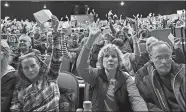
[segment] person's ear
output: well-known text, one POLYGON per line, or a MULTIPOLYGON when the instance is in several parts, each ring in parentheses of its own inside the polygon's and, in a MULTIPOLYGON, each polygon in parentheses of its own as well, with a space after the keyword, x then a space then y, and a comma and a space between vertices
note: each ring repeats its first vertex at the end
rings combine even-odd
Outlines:
POLYGON ((152 60, 153 59, 151 54, 149 52, 149 58, 151 62, 152 60))

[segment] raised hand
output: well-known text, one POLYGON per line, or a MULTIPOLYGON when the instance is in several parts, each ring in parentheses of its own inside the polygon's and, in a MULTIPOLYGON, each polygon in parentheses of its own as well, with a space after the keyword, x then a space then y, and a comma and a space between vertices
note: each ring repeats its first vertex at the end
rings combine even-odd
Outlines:
POLYGON ((137 43, 139 40, 137 36, 137 33, 135 33, 135 34, 131 36, 131 37, 133 41, 133 42, 137 43))
POLYGON ((58 18, 54 15, 52 15, 51 19, 52 17, 51 23, 52 21, 52 26, 55 32, 57 32, 58 26, 59 26, 59 22, 58 18))
POLYGON ((95 41, 99 36, 101 32, 102 31, 98 28, 94 27, 89 27, 90 35, 89 33, 89 38, 87 42, 87 47, 90 48, 91 48, 91 47, 95 41))

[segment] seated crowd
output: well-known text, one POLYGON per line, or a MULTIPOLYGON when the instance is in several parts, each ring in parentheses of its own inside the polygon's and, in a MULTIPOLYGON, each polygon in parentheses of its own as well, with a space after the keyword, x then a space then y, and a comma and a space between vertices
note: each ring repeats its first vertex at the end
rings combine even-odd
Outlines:
POLYGON ((181 48, 181 43, 177 37, 174 37, 179 41, 171 46, 166 42, 159 40, 147 33, 145 39, 146 48, 143 52, 140 47, 141 38, 145 38, 142 33, 138 33, 130 27, 121 25, 120 29, 114 27, 115 23, 113 23, 110 17, 108 23, 109 24, 111 31, 105 34, 95 23, 91 24, 82 32, 70 32, 66 29, 58 29, 59 23, 60 23, 57 17, 53 15, 51 23, 52 28, 46 31, 41 26, 31 22, 32 26, 30 30, 23 22, 18 22, 14 21, 10 24, 6 24, 2 29, 4 33, 2 36, 1 45, 1 90, 1 111, 4 112, 37 111, 53 111, 57 112, 62 111, 74 111, 80 107, 75 107, 73 102, 75 97, 79 97, 70 90, 71 88, 62 90, 58 88, 57 80, 58 76, 61 71, 66 71, 83 78, 86 83, 90 85, 89 95, 89 99, 92 103, 92 111, 114 111, 121 112, 125 111, 129 112, 138 111, 186 111, 185 80, 186 73, 185 66, 186 62, 184 54, 181 48), (64 59, 69 60, 67 65, 64 65, 64 59), (62 69, 64 66, 68 66, 68 70, 62 69))

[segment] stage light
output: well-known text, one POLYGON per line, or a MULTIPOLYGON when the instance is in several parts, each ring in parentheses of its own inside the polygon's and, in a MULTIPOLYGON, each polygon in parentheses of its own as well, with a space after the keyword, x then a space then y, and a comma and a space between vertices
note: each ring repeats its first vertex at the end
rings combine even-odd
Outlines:
POLYGON ((9 7, 9 4, 7 2, 3 5, 6 7, 9 7))
POLYGON ((46 4, 44 4, 43 8, 46 8, 46 4))
POLYGON ((120 4, 122 7, 124 4, 123 0, 120 4))

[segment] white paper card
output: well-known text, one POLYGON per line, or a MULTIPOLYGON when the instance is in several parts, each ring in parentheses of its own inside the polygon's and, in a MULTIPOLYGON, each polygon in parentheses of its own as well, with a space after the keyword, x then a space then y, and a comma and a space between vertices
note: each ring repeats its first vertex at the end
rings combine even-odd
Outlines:
POLYGON ((173 45, 174 43, 174 36, 170 33, 168 37, 168 38, 172 43, 173 45))
POLYGON ((43 24, 45 22, 46 22, 51 19, 52 14, 50 10, 46 9, 42 9, 44 10, 41 10, 33 14, 37 22, 40 22, 38 23, 43 24))

